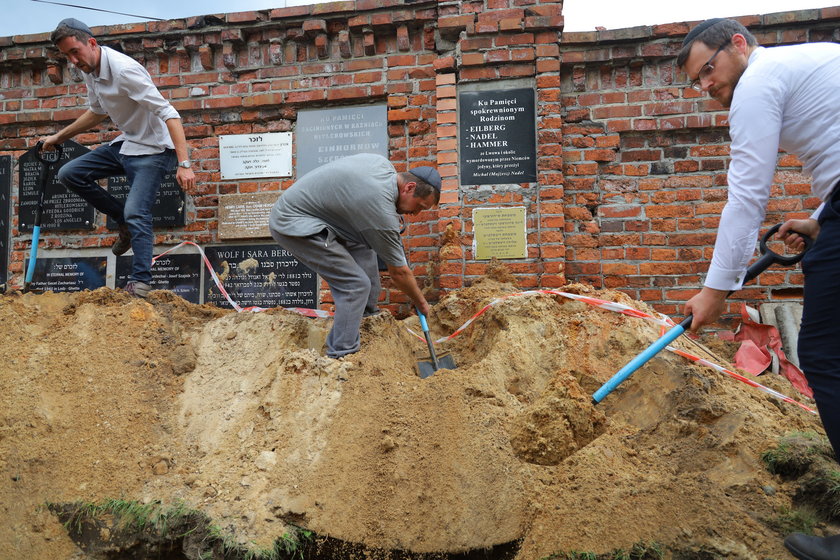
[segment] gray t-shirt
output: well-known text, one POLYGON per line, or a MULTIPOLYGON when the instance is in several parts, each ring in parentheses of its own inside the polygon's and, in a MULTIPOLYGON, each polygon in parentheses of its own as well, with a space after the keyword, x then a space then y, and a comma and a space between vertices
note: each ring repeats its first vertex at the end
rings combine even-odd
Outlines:
POLYGON ((302 177, 281 195, 270 213, 269 228, 289 237, 304 237, 316 234, 327 228, 337 237, 366 245, 376 252, 388 266, 403 266, 407 264, 400 236, 400 222, 397 210, 398 191, 396 170, 386 158, 373 154, 358 154, 334 161, 313 170, 302 177))

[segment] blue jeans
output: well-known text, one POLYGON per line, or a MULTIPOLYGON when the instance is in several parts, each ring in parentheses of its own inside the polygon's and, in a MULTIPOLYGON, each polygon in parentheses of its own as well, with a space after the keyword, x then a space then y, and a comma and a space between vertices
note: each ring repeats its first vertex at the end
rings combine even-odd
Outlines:
POLYGON ((136 156, 127 156, 119 153, 122 142, 100 146, 100 147, 63 165, 58 172, 58 180, 69 189, 82 197, 99 211, 111 217, 118 223, 127 225, 131 238, 131 245, 134 253, 131 280, 150 283, 152 278, 150 270, 153 250, 152 211, 164 174, 171 172, 176 167, 176 154, 171 148, 157 154, 136 156), (101 178, 125 175, 131 186, 124 205, 95 182, 101 178))
POLYGON ((819 220, 820 230, 817 239, 802 261, 802 267, 805 277, 803 315, 798 344, 798 353, 803 371, 809 384, 812 388, 822 423, 836 455, 840 462, 840 280, 840 200, 840 183, 822 210, 819 220))

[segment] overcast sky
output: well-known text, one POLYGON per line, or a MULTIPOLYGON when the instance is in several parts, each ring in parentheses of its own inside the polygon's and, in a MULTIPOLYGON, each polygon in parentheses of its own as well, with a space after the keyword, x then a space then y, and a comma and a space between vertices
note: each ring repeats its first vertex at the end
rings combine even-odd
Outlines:
MULTIPOLYGON (((686 1, 664 0, 564 0, 565 31, 581 31, 594 30, 597 25, 610 29, 662 23, 699 20, 714 17, 759 14, 840 5, 840 0, 702 0, 686 1)), ((275 8, 311 3, 306 0, 55 0, 61 3, 108 10, 152 18, 170 19, 191 16, 275 8)), ((76 17, 91 26, 144 21, 140 18, 27 0, 0 0, 3 15, 0 19, 0 37, 21 34, 29 34, 51 31, 60 20, 67 17, 76 17)))

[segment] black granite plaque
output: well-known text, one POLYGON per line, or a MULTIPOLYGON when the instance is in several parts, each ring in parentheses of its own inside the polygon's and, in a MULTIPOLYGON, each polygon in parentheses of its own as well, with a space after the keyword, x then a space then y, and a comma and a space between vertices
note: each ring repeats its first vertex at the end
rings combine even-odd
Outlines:
MULTIPOLYGON (((107 256, 95 257, 37 258, 33 277, 28 289, 35 291, 71 292, 96 289, 105 286, 107 256)), ((28 266, 29 256, 24 261, 24 271, 28 266)))
POLYGON ((299 111, 295 132, 297 158, 296 171, 297 178, 318 167, 333 160, 360 153, 372 153, 388 157, 387 107, 383 104, 341 108, 304 110, 299 111))
POLYGON ((7 278, 9 248, 10 220, 11 177, 11 156, 3 154, 0 158, 0 285, 6 284, 7 278))
MULTIPOLYGON (((152 210, 153 216, 153 227, 179 227, 185 225, 185 194, 177 182, 175 173, 165 174, 152 210)), ((109 193, 124 204, 130 189, 130 184, 125 176, 109 177, 107 183, 109 193)), ((112 230, 118 229, 118 224, 109 216, 107 220, 107 227, 112 230)))
MULTIPOLYGON (((168 290, 192 303, 200 304, 200 285, 202 261, 199 254, 169 254, 158 258, 153 263, 151 268, 152 280, 150 284, 154 290, 168 290)), ((133 257, 129 256, 119 256, 116 261, 115 282, 115 288, 124 288, 131 274, 133 257)))
MULTIPOLYGON (((57 172, 65 163, 91 151, 70 139, 62 144, 63 154, 59 162, 53 165, 46 179, 46 192, 44 202, 44 208, 41 220, 41 230, 59 230, 90 229, 94 228, 94 208, 83 199, 59 183, 56 178, 57 172)), ((24 231, 32 231, 41 187, 39 180, 42 163, 34 153, 28 152, 19 158, 19 230, 24 231)))
MULTIPOLYGON (((236 246, 217 246, 205 248, 205 253, 225 289, 233 300, 242 307, 292 307, 317 308, 318 276, 278 245, 238 245, 236 246)), ((204 276, 205 295, 204 302, 227 308, 232 308, 205 269, 204 276)))
POLYGON ((531 88, 467 92, 459 93, 459 146, 461 177, 459 182, 463 185, 481 185, 532 182, 536 181, 536 142, 535 91, 531 88))

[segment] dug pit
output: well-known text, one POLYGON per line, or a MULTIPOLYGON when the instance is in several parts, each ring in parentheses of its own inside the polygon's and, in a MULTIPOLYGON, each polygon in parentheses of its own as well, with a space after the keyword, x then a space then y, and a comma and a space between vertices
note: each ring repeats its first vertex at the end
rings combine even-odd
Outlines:
MULTIPOLYGON (((14 558, 75 558, 82 553, 44 503, 99 502, 111 498, 190 505, 243 545, 266 548, 293 526, 373 549, 430 553, 466 551, 519 542, 518 558, 534 560, 562 550, 609 551, 655 540, 668 550, 736 558, 785 558, 780 535, 768 521, 791 506, 793 491, 763 467, 759 456, 788 431, 820 430, 816 416, 670 353, 660 354, 596 407, 590 403, 590 394, 660 334, 657 325, 555 295, 536 294, 500 299, 456 337, 438 346, 453 355, 458 367, 420 380, 414 366, 425 350, 416 316, 399 320, 387 314, 364 319, 361 352, 336 361, 321 354, 330 319, 312 319, 284 310, 240 314, 187 303, 167 292, 154 292, 147 302, 107 289, 77 294, 7 295, 0 298, 0 387, 5 401, 0 413, 0 548, 14 558)), ((487 278, 471 287, 447 294, 434 306, 430 321, 435 337, 447 336, 490 302, 518 291, 511 283, 487 278)), ((575 285, 562 289, 651 311, 623 294, 575 285)), ((712 361, 718 357, 685 337, 674 344, 712 361)), ((775 378, 773 388, 798 397, 783 378, 775 378)))

